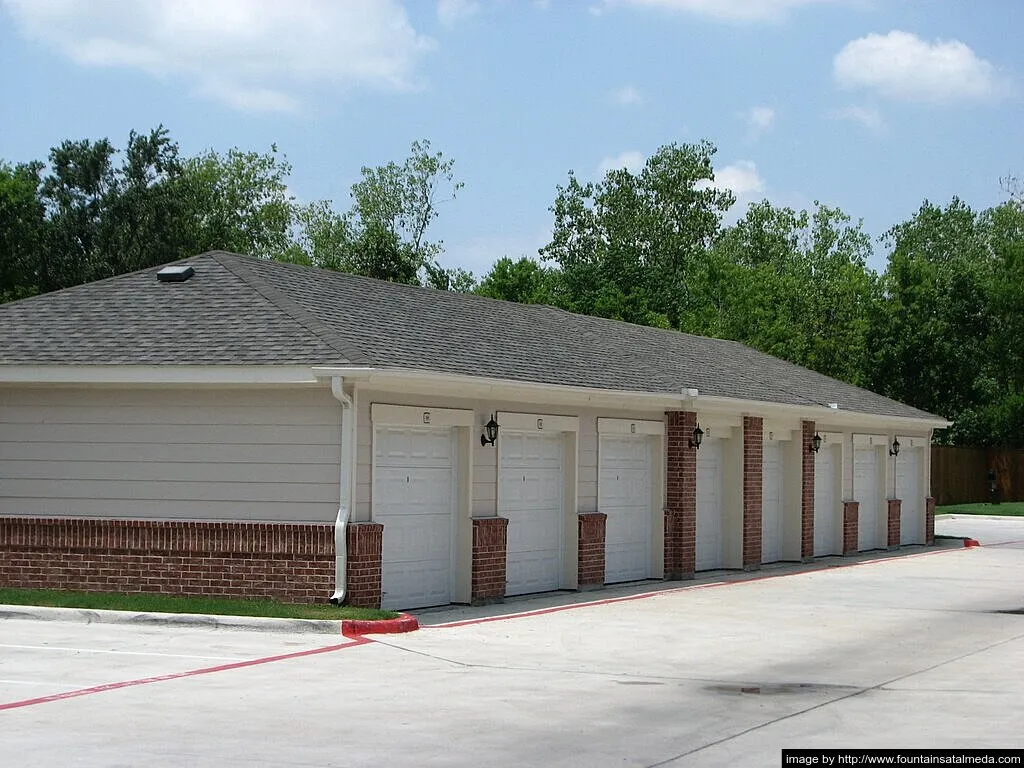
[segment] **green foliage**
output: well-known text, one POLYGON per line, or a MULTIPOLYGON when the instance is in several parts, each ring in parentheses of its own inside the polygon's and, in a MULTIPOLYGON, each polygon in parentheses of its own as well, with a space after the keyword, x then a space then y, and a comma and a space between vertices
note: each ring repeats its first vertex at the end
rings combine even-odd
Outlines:
POLYGON ((474 291, 480 295, 491 298, 527 304, 555 304, 554 294, 559 276, 552 270, 527 257, 522 257, 517 262, 508 257, 503 257, 496 262, 489 273, 484 276, 474 291))
POLYGON ((601 182, 581 183, 571 172, 566 186, 558 188, 552 211, 554 218, 552 241, 540 251, 544 259, 555 262, 559 268, 560 304, 573 311, 604 316, 641 324, 680 327, 682 318, 693 313, 695 300, 686 277, 719 233, 722 216, 735 201, 730 193, 713 188, 712 158, 716 149, 707 143, 662 146, 636 175, 625 169, 610 171, 601 182))

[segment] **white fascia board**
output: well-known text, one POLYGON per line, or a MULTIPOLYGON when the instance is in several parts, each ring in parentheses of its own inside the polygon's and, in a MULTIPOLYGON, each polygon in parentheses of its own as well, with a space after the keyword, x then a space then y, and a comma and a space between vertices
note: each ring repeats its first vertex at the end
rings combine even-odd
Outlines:
POLYGON ((132 365, 52 365, 16 366, 0 366, 0 383, 29 384, 122 385, 312 385, 322 384, 309 366, 217 366, 159 365, 144 366, 132 365))
POLYGON ((953 423, 943 419, 885 416, 812 405, 797 405, 712 396, 688 396, 683 389, 679 395, 581 387, 433 372, 415 369, 352 367, 312 367, 315 377, 343 376, 374 388, 451 395, 453 387, 460 387, 459 394, 469 397, 516 397, 526 402, 608 406, 629 410, 681 410, 696 411, 701 419, 716 413, 728 416, 743 414, 768 417, 810 420, 839 427, 862 427, 866 425, 895 429, 918 430, 949 427, 953 423))

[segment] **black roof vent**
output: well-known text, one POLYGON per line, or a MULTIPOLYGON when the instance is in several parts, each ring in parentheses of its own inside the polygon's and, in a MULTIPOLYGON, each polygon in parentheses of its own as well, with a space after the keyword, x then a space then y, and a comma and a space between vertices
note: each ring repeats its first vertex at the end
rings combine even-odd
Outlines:
POLYGON ((157 273, 157 279, 161 282, 184 282, 194 275, 195 271, 193 267, 189 265, 174 265, 162 268, 157 273))

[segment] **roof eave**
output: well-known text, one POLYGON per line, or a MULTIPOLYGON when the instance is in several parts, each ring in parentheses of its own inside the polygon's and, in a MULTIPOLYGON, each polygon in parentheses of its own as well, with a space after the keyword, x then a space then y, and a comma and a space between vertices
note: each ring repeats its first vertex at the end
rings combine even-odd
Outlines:
POLYGON ((745 413, 810 420, 839 426, 869 428, 887 426, 924 430, 948 427, 952 423, 936 416, 916 417, 866 413, 811 404, 791 404, 704 395, 691 396, 683 389, 679 394, 592 388, 438 372, 416 369, 351 366, 313 366, 313 375, 323 378, 339 376, 364 386, 402 391, 414 390, 426 393, 450 394, 453 386, 458 386, 461 394, 474 397, 517 398, 528 397, 530 402, 548 401, 569 404, 595 405, 600 404, 635 410, 674 410, 681 409, 712 412, 745 413))

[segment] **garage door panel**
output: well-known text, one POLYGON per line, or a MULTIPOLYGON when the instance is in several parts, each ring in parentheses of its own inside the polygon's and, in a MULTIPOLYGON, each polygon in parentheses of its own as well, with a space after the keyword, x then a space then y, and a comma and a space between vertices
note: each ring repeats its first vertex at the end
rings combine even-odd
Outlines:
POLYGON ((606 583, 613 583, 645 579, 651 577, 651 541, 653 450, 651 438, 646 437, 605 435, 600 440, 599 510, 606 514, 605 555, 606 583))
POLYGON ((784 464, 781 446, 776 443, 766 443, 763 447, 762 490, 762 562, 769 563, 781 560, 782 554, 783 522, 783 490, 784 464))
POLYGON ((718 440, 704 442, 697 456, 697 474, 696 493, 697 509, 696 532, 696 569, 701 570, 721 568, 723 564, 722 473, 724 451, 723 442, 718 440))
POLYGON ((452 464, 451 449, 451 432, 447 429, 416 429, 378 428, 375 443, 375 450, 378 463, 394 467, 410 466, 419 467, 431 466, 439 468, 450 468, 452 464))
POLYGON ((815 456, 814 525, 814 556, 839 554, 838 535, 840 528, 840 506, 836 497, 837 475, 840 465, 833 447, 823 447, 815 456))
POLYGON ((451 428, 409 429, 382 427, 375 430, 375 457, 373 502, 373 519, 383 525, 382 554, 382 607, 408 609, 449 603, 451 599, 454 506, 456 501, 454 469, 454 438, 451 428))
POLYGON ((562 467, 562 434, 541 434, 505 432, 500 440, 499 514, 509 520, 507 531, 507 594, 512 595, 555 590, 559 588, 561 580, 564 477, 562 467))
POLYGON ((923 527, 923 492, 921 486, 921 474, 923 459, 921 450, 911 448, 901 453, 896 462, 896 497, 901 499, 900 544, 921 543, 921 531, 923 527))
POLYGON ((881 470, 877 449, 873 447, 855 449, 854 461, 854 495, 859 504, 858 527, 858 550, 864 550, 880 548, 879 523, 880 505, 879 474, 881 470))

